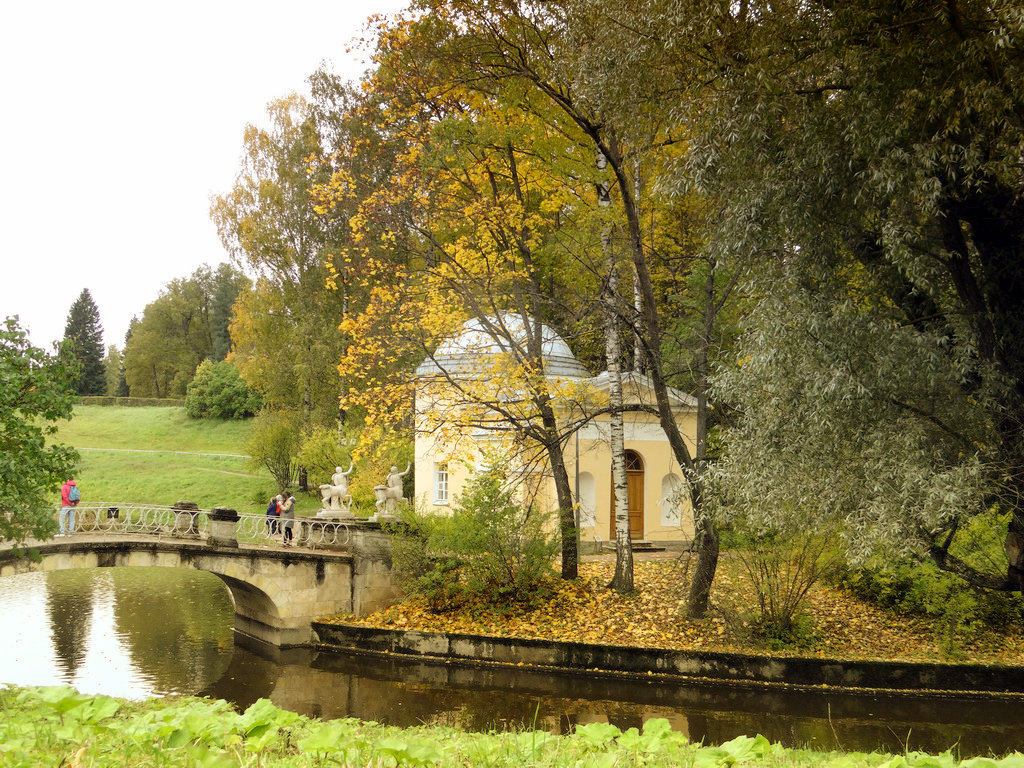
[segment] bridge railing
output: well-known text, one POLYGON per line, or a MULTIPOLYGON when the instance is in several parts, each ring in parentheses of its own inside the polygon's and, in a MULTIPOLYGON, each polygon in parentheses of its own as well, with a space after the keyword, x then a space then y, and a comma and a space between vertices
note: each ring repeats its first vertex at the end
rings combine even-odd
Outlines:
POLYGON ((285 526, 290 524, 292 531, 292 539, 295 544, 313 548, 343 548, 348 546, 351 540, 351 529, 345 522, 304 517, 288 520, 257 514, 239 514, 236 530, 237 540, 242 543, 254 543, 283 542, 285 526))
MULTIPOLYGON (((206 538, 210 532, 210 512, 157 505, 117 502, 91 502, 78 504, 75 511, 75 533, 146 535, 206 538)), ((240 543, 264 545, 282 543, 285 525, 291 524, 294 543, 305 547, 335 549, 348 547, 351 541, 351 527, 342 521, 300 517, 290 521, 259 514, 240 513, 234 528, 235 539, 240 543)))
POLYGON ((283 531, 281 525, 282 521, 275 517, 268 517, 262 514, 239 513, 239 518, 235 528, 236 538, 240 543, 257 543, 264 544, 282 540, 283 531))
POLYGON ((350 547, 352 539, 352 528, 344 521, 310 518, 301 518, 296 521, 299 525, 296 535, 300 543, 304 546, 314 548, 320 547, 329 549, 350 547))
POLYGON ((172 507, 148 504, 116 502, 91 502, 79 504, 75 510, 75 533, 108 533, 158 535, 205 535, 209 527, 207 515, 200 511, 179 510, 172 507))

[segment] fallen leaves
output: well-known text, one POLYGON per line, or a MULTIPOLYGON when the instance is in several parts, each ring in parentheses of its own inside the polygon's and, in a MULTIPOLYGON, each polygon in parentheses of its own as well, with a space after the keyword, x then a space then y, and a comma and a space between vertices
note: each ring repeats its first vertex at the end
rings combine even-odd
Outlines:
MULTIPOLYGON (((605 588, 614 571, 614 562, 581 562, 578 580, 554 584, 552 597, 533 611, 516 611, 503 606, 472 605, 443 615, 430 612, 420 600, 412 599, 361 619, 346 615, 331 617, 325 621, 375 627, 657 648, 765 653, 765 644, 751 629, 753 594, 736 559, 723 556, 712 592, 712 609, 702 621, 684 618, 688 575, 686 559, 639 560, 635 561, 635 592, 624 596, 605 588)), ((806 612, 812 621, 812 636, 797 648, 786 648, 773 653, 846 659, 943 660, 940 641, 942 627, 923 619, 896 615, 865 602, 836 587, 819 585, 809 592, 806 612)), ((1024 629, 1010 627, 984 630, 962 646, 962 661, 1024 664, 1024 629)))

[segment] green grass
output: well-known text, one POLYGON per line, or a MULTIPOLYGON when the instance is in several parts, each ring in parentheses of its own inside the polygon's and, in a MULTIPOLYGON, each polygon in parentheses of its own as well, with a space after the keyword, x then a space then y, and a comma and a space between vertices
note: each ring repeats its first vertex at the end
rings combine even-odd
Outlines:
MULTIPOLYGON (((270 496, 280 492, 267 470, 250 468, 242 457, 251 421, 226 421, 188 418, 183 408, 153 407, 75 406, 73 419, 60 425, 57 440, 79 449, 81 456, 76 478, 83 494, 83 502, 140 503, 169 506, 178 501, 193 501, 203 509, 219 506, 233 508, 240 512, 262 514, 270 496), (233 454, 237 456, 193 455, 200 454, 233 454)), ((297 514, 313 514, 320 509, 319 495, 297 494, 297 514)))
POLYGON ((85 406, 77 405, 71 421, 61 424, 59 432, 60 440, 77 448, 116 448, 142 450, 161 450, 245 454, 244 445, 250 429, 250 420, 233 420, 190 419, 182 408, 152 407, 85 406))

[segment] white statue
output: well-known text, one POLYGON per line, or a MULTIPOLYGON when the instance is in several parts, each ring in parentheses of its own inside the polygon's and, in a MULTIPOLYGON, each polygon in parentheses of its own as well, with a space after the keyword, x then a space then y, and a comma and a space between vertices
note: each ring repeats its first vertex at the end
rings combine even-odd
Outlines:
POLYGON ((332 484, 323 484, 319 486, 321 492, 323 508, 335 511, 349 511, 352 500, 348 490, 349 478, 354 465, 350 462, 349 470, 343 472, 340 466, 336 467, 335 473, 332 477, 332 484))
POLYGON ((376 502, 375 506, 378 512, 392 513, 399 501, 404 500, 402 485, 402 479, 411 469, 411 462, 405 471, 399 473, 396 466, 392 466, 386 480, 385 485, 375 486, 376 502))

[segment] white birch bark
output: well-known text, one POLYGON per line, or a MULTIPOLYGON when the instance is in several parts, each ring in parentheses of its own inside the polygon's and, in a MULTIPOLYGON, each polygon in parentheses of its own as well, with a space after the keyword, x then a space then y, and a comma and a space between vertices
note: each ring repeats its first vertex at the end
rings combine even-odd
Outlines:
MULTIPOLYGON (((625 459, 623 401, 621 366, 621 351, 618 332, 618 319, 616 309, 618 286, 617 266, 614 251, 610 244, 610 232, 606 229, 602 236, 602 246, 604 253, 607 274, 602 297, 605 325, 605 340, 606 362, 609 381, 610 429, 613 493, 613 510, 615 525, 616 569, 609 587, 621 593, 634 592, 633 564, 628 503, 628 489, 625 459)), ((603 204, 609 204, 606 187, 599 200, 603 204)), ((599 155, 598 168, 603 167, 604 157, 599 155)))

